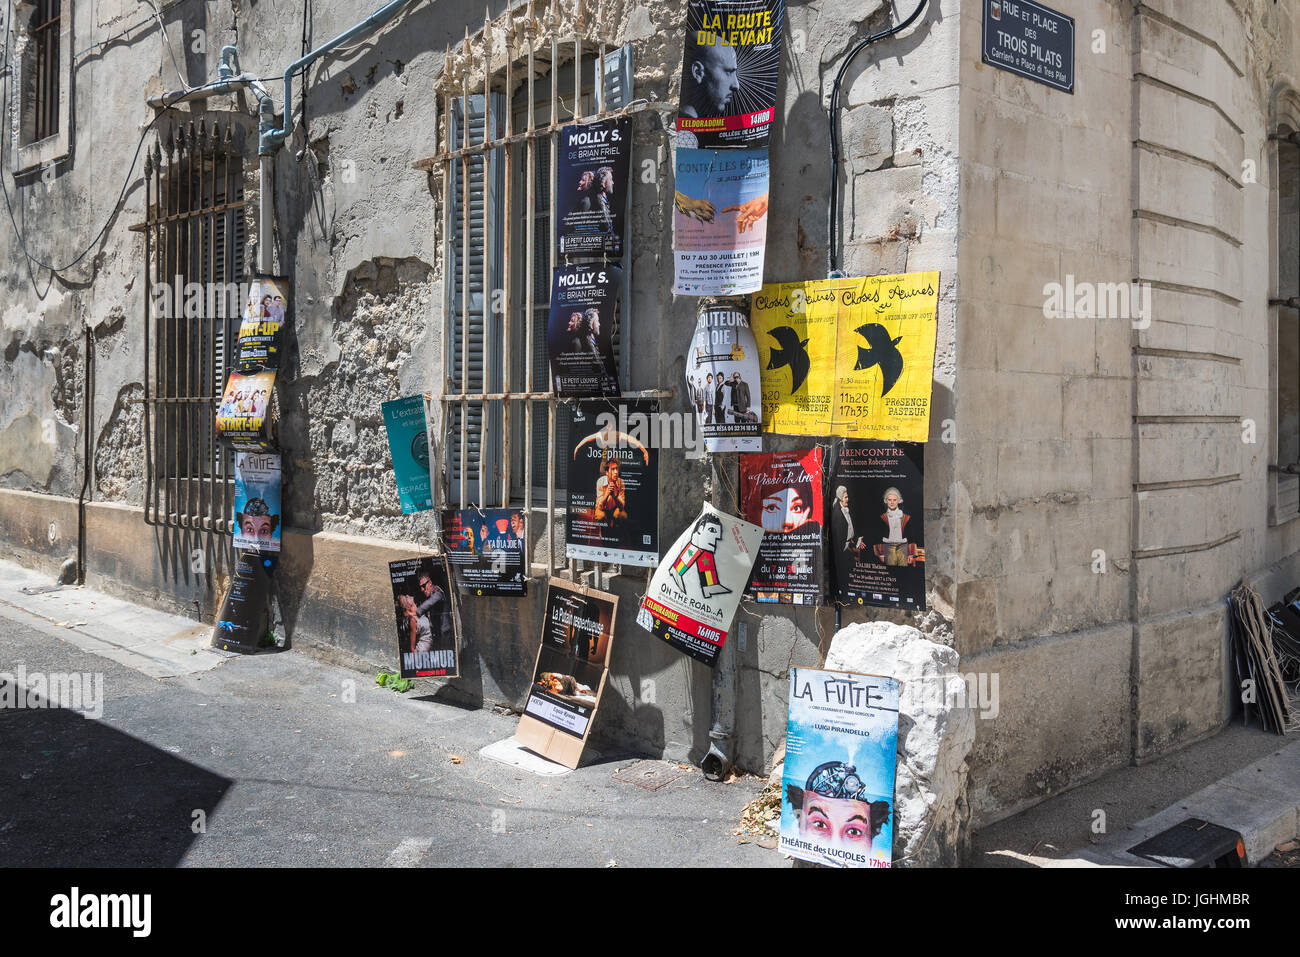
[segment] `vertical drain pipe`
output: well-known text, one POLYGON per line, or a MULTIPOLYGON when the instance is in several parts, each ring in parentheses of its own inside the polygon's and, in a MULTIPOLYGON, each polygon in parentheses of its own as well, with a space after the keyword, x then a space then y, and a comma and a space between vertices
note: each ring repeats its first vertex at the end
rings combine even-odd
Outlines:
MULTIPOLYGON (((94 379, 93 370, 95 342, 93 329, 88 325, 85 330, 85 351, 83 361, 83 480, 78 501, 78 517, 76 565, 75 570, 76 584, 81 585, 85 583, 86 502, 93 465, 93 430, 94 418, 93 411, 94 379)), ((61 583, 67 576, 61 571, 60 578, 61 583)))
MULTIPOLYGON (((711 726, 709 731, 710 747, 701 764, 702 773, 708 780, 721 781, 735 764, 732 760, 736 703, 736 647, 739 612, 724 642, 711 674, 711 726)), ((732 495, 736 482, 724 483, 722 479, 723 470, 736 470, 738 463, 737 453, 715 453, 711 456, 712 462, 713 505, 721 511, 734 515, 739 508, 732 495)))

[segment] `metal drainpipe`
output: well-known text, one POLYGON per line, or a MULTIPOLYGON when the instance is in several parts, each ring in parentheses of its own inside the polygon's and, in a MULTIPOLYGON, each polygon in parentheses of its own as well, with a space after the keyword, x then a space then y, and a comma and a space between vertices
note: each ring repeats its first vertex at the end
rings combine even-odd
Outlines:
POLYGON ((284 93, 284 109, 281 127, 275 128, 272 123, 264 126, 261 131, 259 151, 263 156, 272 154, 282 146, 289 136, 292 120, 292 79, 294 74, 309 67, 314 61, 332 50, 385 25, 404 9, 419 0, 393 0, 352 27, 295 61, 286 68, 283 75, 284 93))
MULTIPOLYGON (((711 676, 711 726, 709 731, 710 747, 701 764, 702 772, 708 780, 721 781, 735 764, 732 759, 736 703, 736 647, 738 624, 734 624, 721 648, 711 676)), ((736 482, 724 483, 721 479, 722 470, 727 469, 735 473, 738 463, 737 453, 715 453, 712 457, 713 504, 718 510, 734 514, 739 507, 730 493, 736 482)))

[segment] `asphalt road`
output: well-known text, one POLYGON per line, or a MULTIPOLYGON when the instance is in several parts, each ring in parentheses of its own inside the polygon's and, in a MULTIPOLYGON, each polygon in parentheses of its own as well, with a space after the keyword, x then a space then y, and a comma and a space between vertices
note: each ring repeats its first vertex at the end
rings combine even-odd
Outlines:
POLYGON ((784 866, 777 851, 739 842, 731 833, 743 806, 763 784, 753 777, 725 785, 705 781, 696 768, 655 792, 612 779, 638 757, 606 755, 566 776, 543 777, 479 756, 480 747, 511 737, 517 717, 437 703, 417 690, 403 696, 375 685, 371 676, 336 667, 293 651, 234 658, 201 675, 156 679, 62 640, 56 628, 0 615, 0 672, 102 674, 104 714, 96 720, 71 709, 0 708, 0 860, 7 866, 550 866, 784 866))

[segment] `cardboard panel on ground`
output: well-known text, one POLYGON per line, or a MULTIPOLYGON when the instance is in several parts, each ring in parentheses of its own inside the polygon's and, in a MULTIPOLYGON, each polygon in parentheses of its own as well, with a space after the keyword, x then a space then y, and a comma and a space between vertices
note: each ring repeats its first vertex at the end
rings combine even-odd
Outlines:
POLYGON ((515 738, 521 745, 571 769, 578 766, 608 677, 609 657, 613 641, 613 628, 618 606, 618 596, 553 578, 548 583, 541 641, 531 685, 515 738))

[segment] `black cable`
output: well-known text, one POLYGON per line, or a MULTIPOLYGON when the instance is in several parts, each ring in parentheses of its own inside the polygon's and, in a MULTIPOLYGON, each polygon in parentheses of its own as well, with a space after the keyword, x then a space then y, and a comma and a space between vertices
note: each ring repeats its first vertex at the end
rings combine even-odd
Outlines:
MULTIPOLYGON (((303 0, 303 18, 301 44, 301 56, 305 57, 310 51, 311 0, 303 0)), ((307 135, 307 119, 308 85, 305 75, 301 87, 301 124, 303 128, 305 139, 309 139, 307 135)))
POLYGON ((828 224, 828 261, 829 273, 833 275, 838 270, 838 259, 836 251, 838 228, 838 187, 840 156, 839 123, 838 118, 840 89, 844 76, 855 57, 870 44, 897 34, 912 24, 920 15, 929 0, 919 0, 917 7, 910 16, 892 28, 864 39, 850 51, 838 72, 832 87, 829 111, 831 173, 828 224))
MULTIPOLYGON (((22 251, 30 263, 56 274, 66 271, 79 263, 97 247, 120 211, 131 184, 140 153, 150 132, 166 112, 158 112, 142 132, 135 151, 132 162, 113 208, 90 244, 68 263, 56 267, 37 258, 29 249, 21 229, 17 223, 11 197, 4 176, 0 172, 0 189, 2 189, 9 220, 22 251)), ((10 39, 13 21, 13 0, 9 0, 9 13, 5 36, 4 63, 8 63, 10 39)), ((6 154, 6 135, 10 124, 6 122, 0 132, 0 161, 6 154)), ((9 72, 5 71, 3 91, 5 103, 9 104, 9 72)), ((191 93, 226 81, 216 80, 196 88, 191 93)), ((177 4, 173 3, 162 8, 167 9, 177 4)), ((279 79, 273 77, 266 80, 279 79)))

